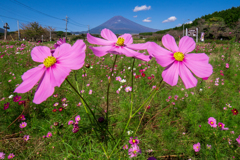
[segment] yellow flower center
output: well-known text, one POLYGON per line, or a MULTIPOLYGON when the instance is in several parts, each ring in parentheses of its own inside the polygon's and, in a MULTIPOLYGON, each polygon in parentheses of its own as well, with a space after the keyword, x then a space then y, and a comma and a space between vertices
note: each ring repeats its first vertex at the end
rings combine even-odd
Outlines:
POLYGON ((198 149, 198 145, 196 148, 198 149))
POLYGON ((175 52, 174 54, 174 58, 178 61, 183 61, 184 57, 184 54, 181 52, 175 52))
POLYGON ((134 143, 137 141, 133 140, 131 141, 134 143))
POLYGON ((136 151, 133 151, 134 154, 136 154, 136 151))
POLYGON ((221 127, 222 127, 221 123, 220 126, 221 127))
POLYGON ((124 44, 124 40, 125 42, 124 38, 120 37, 119 37, 116 43, 118 46, 123 46, 124 44))
POLYGON ((46 57, 43 63, 44 64, 46 68, 50 67, 54 64, 56 63, 56 58, 52 56, 48 56, 47 59, 46 57))
POLYGON ((209 122, 212 124, 213 124, 213 122, 209 122))

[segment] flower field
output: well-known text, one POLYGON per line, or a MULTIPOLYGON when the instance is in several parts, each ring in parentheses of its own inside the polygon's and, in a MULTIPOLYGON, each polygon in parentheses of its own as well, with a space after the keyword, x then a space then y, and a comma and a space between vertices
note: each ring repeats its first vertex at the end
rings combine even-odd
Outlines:
POLYGON ((69 44, 64 39, 57 42, 33 43, 34 42, 0 41, 0 159, 93 159, 139 159, 143 160, 168 159, 205 159, 209 160, 222 159, 240 159, 240 120, 238 112, 240 108, 240 44, 232 41, 226 44, 195 43, 192 38, 184 37, 179 42, 175 42, 170 35, 165 35, 161 42, 148 42, 136 44, 127 33, 120 37, 115 37, 110 30, 104 29, 101 39, 88 35, 86 41, 78 40, 69 44))

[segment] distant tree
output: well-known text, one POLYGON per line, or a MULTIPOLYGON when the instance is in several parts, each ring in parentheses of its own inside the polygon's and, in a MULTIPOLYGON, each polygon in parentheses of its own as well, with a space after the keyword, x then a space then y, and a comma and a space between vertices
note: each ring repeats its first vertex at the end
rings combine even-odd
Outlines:
POLYGON ((23 31, 23 37, 27 37, 25 38, 29 39, 33 38, 35 42, 37 38, 41 38, 41 35, 45 34, 46 30, 37 22, 31 22, 27 24, 21 23, 21 28, 23 31))

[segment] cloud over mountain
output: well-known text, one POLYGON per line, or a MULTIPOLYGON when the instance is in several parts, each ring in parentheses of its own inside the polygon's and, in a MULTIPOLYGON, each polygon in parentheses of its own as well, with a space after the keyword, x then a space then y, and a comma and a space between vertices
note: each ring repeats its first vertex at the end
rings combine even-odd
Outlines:
POLYGON ((133 11, 136 12, 144 10, 150 10, 151 8, 151 6, 146 7, 148 6, 145 5, 143 5, 139 7, 137 6, 135 7, 133 11))
POLYGON ((150 18, 152 17, 149 17, 145 19, 144 18, 143 22, 151 22, 150 18))

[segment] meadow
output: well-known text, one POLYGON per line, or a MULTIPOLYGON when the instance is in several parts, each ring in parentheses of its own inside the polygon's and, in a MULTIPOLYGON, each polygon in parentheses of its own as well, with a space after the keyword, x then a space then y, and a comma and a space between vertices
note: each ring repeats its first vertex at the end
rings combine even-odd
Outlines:
MULTIPOLYGON (((186 89, 180 77, 176 86, 171 86, 163 81, 159 88, 164 68, 159 65, 154 58, 147 62, 121 55, 108 54, 102 57, 96 57, 88 46, 94 46, 86 41, 87 45, 85 63, 81 69, 72 71, 60 87, 55 87, 54 94, 45 101, 39 104, 32 103, 37 85, 28 92, 23 94, 13 92, 22 82, 21 76, 30 69, 40 65, 31 59, 31 50, 36 46, 47 46, 53 49, 54 42, 35 43, 31 42, 5 41, 0 41, 0 154, 4 153, 6 160, 13 152, 12 159, 41 159, 45 160, 56 159, 70 160, 75 159, 98 160, 105 159, 129 159, 128 151, 131 146, 131 137, 135 138, 141 151, 133 159, 145 160, 162 159, 189 159, 193 160, 240 159, 240 120, 238 112, 240 104, 240 44, 233 40, 226 44, 207 43, 199 42, 191 53, 206 53, 209 57, 209 62, 213 67, 213 74, 206 80, 196 77, 198 82, 195 88, 186 89), (213 127, 208 123, 210 117, 216 118, 217 127, 213 127), (76 91, 84 98, 91 110, 87 108, 84 101, 80 99, 76 91), (130 113, 137 113, 129 122, 130 113), (109 106, 108 121, 106 117, 107 106, 109 106), (78 127, 74 127, 74 122, 78 121, 78 127), (112 83, 108 86, 110 75, 112 83), (109 99, 107 97, 109 86, 109 99), (119 137, 121 139, 116 147, 119 137), (99 122, 94 125, 93 121, 99 122), (128 127, 124 128, 128 122, 128 127), (199 145, 197 149, 195 144, 199 145), (113 65, 114 69, 112 74, 113 65)), ((163 46, 161 42, 156 43, 163 46)), ((134 39, 134 43, 139 41, 134 39)))

